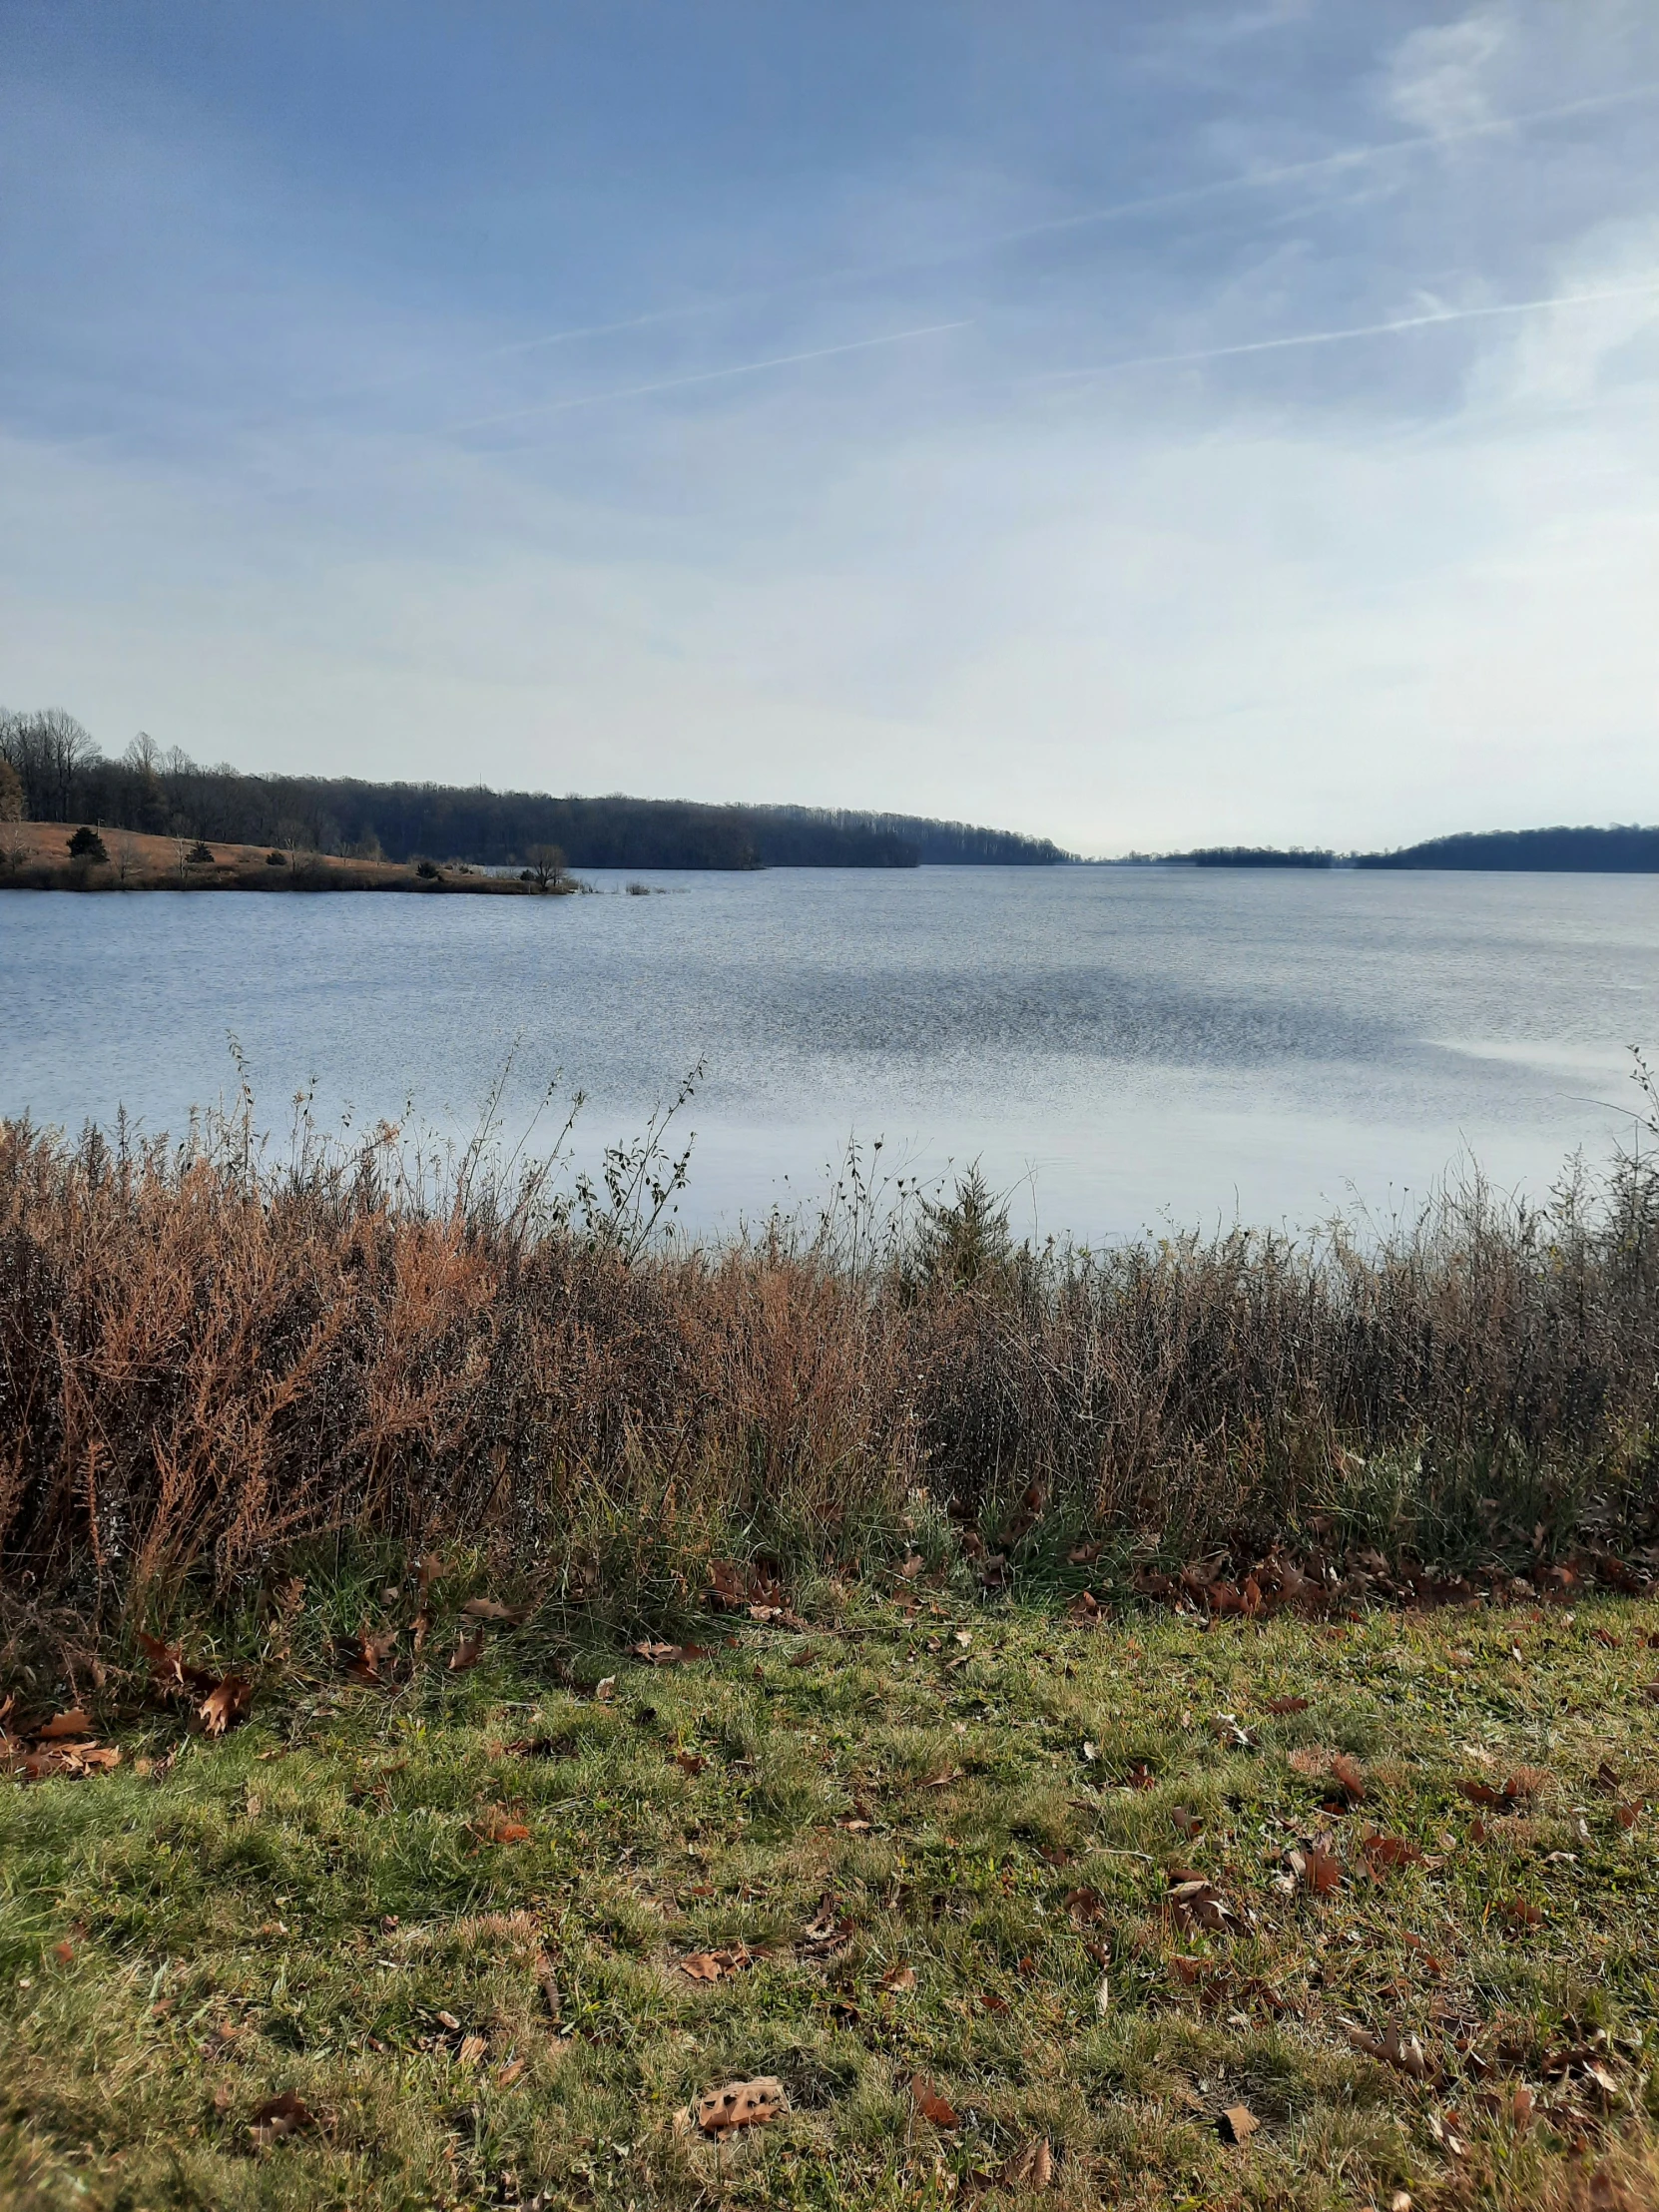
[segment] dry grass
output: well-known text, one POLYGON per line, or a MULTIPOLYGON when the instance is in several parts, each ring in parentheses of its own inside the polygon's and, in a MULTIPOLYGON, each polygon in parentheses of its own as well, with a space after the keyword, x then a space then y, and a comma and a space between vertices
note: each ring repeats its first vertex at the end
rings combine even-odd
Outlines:
POLYGON ((1363 1247, 1340 1235, 1300 1248, 1246 1233, 1091 1254, 1013 1252, 972 1205, 874 1225, 861 1209, 713 1249, 661 1243, 643 1230, 674 1176, 648 1147, 618 1160, 610 1191, 560 1198, 540 1171, 509 1184, 474 1152, 446 1173, 407 1159, 385 1133, 348 1157, 304 1139, 281 1165, 260 1152, 246 1118, 206 1123, 182 1146, 63 1142, 19 1124, 0 1125, 0 1554, 11 1589, 107 1622, 192 1583, 230 1597, 298 1542, 479 1543, 536 1588, 593 1588, 639 1620, 671 1615, 714 1554, 774 1556, 790 1568, 919 1546, 930 1568, 1002 1548, 1005 1579, 1051 1574, 1082 1539, 1103 1543, 1108 1567, 1289 1544, 1342 1566, 1358 1546, 1458 1567, 1652 1543, 1659 1395, 1659 1180, 1631 1162, 1537 1216, 1468 1191, 1394 1237, 1363 1247))
POLYGON ((428 893, 458 892, 523 896, 526 887, 517 879, 446 866, 435 875, 422 876, 414 863, 346 857, 301 849, 282 852, 275 865, 270 846, 214 842, 211 862, 188 858, 196 839, 108 829, 101 832, 108 857, 104 862, 73 857, 67 847, 75 825, 51 822, 0 824, 0 888, 83 890, 383 890, 428 893))

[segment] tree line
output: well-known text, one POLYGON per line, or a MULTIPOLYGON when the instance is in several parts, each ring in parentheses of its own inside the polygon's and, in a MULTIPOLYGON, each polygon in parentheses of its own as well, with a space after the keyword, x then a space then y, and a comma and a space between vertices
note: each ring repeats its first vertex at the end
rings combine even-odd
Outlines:
POLYGON ((89 823, 122 830, 368 858, 454 860, 481 866, 518 865, 534 847, 558 847, 572 866, 741 869, 771 866, 910 867, 919 864, 1054 864, 1070 857, 1051 842, 966 825, 884 814, 496 791, 488 787, 245 773, 229 763, 208 767, 142 733, 117 757, 108 756, 72 715, 56 709, 0 716, 0 806, 10 777, 23 820, 89 823))

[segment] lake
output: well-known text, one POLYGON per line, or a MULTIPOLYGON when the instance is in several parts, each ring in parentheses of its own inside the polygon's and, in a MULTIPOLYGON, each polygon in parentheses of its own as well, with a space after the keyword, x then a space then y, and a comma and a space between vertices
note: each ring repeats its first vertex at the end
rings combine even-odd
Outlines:
POLYGON ((181 1128, 190 1106, 235 1092, 228 1036, 241 1040, 263 1122, 283 1126, 294 1089, 312 1083, 322 1119, 414 1115, 440 1131, 470 1133, 491 1079, 519 1041, 504 1111, 513 1136, 554 1071, 585 1091, 584 1148, 635 1129, 697 1060, 707 1071, 685 1122, 698 1136, 682 1219, 711 1227, 813 1199, 851 1138, 883 1138, 882 1163, 929 1177, 978 1157, 1024 1229, 1096 1240, 1165 1224, 1310 1223, 1358 1204, 1384 1215, 1472 1158, 1499 1184, 1541 1192, 1575 1146, 1599 1158, 1630 1131, 1629 1045, 1659 1046, 1659 879, 1643 877, 1145 869, 931 869, 653 875, 654 896, 622 896, 622 877, 590 874, 602 895, 554 900, 368 895, 0 893, 0 1111, 74 1128, 124 1107, 150 1131, 181 1128))

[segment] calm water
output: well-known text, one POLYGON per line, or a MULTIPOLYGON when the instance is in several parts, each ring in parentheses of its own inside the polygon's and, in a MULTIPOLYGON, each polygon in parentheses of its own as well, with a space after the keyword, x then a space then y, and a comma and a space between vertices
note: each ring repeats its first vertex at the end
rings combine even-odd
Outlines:
POLYGON ((1541 1189, 1575 1145, 1600 1156, 1629 1126, 1628 1045, 1659 1045, 1659 878, 1090 870, 931 870, 653 876, 666 895, 619 896, 620 878, 593 877, 609 895, 551 901, 349 895, 0 893, 0 1109, 74 1127, 124 1106, 151 1130, 179 1127, 189 1106, 234 1089, 227 1034, 241 1039, 265 1120, 280 1124, 295 1086, 314 1078, 319 1112, 398 1116, 407 1098, 430 1125, 470 1132, 489 1079, 522 1038, 507 1119, 515 1125, 555 1069, 588 1092, 588 1142, 630 1131, 698 1058, 708 1071, 687 1123, 699 1133, 686 1218, 724 1223, 817 1193, 850 1135, 885 1138, 882 1159, 927 1173, 980 1156, 1025 1225, 1096 1238, 1163 1221, 1312 1221, 1358 1200, 1383 1212, 1471 1155, 1499 1182, 1541 1189))

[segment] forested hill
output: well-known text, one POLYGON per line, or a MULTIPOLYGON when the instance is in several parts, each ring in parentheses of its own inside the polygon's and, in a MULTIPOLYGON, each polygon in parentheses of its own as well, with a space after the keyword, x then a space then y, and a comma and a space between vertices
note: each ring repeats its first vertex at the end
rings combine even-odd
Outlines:
POLYGON ((1515 831, 1466 832, 1429 840, 1400 850, 1360 856, 1355 864, 1370 868, 1607 872, 1659 872, 1659 828, 1625 827, 1603 828, 1553 828, 1515 831))
POLYGON ((1228 868, 1334 869, 1338 868, 1490 871, 1612 872, 1659 872, 1659 828, 1623 827, 1603 828, 1554 828, 1516 831, 1462 832, 1383 852, 1340 854, 1324 848, 1212 847, 1163 856, 1163 863, 1228 868))
POLYGON ((556 845, 573 867, 744 869, 769 866, 906 867, 926 863, 1058 863, 1070 857, 1051 842, 967 825, 871 813, 494 791, 490 788, 246 774, 229 765, 205 767, 142 738, 111 760, 70 715, 54 712, 0 717, 0 758, 15 772, 27 820, 85 822, 126 830, 404 861, 421 856, 484 865, 517 865, 534 846, 556 845))

